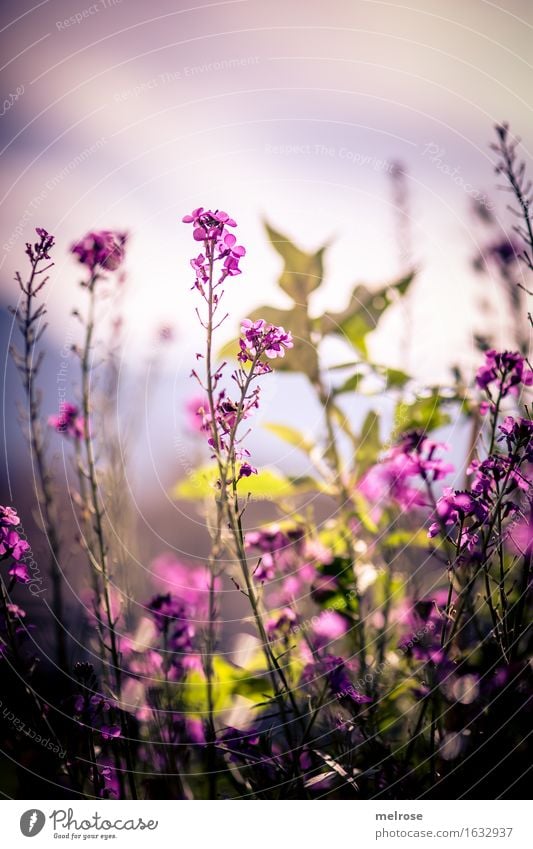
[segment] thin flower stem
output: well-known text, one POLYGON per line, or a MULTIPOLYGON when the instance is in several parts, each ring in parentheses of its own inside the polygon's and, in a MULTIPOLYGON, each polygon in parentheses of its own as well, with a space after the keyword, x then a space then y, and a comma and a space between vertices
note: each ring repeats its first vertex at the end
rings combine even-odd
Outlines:
MULTIPOLYGON (((99 489, 93 442, 90 430, 90 417, 91 411, 90 400, 91 354, 95 326, 96 284, 99 275, 93 273, 87 285, 89 296, 89 302, 84 345, 81 357, 82 406, 84 419, 83 438, 86 456, 87 474, 91 511, 94 519, 94 529, 98 551, 92 554, 97 564, 97 570, 101 576, 104 606, 110 643, 109 647, 113 672, 115 696, 118 701, 121 697, 122 687, 120 657, 115 621, 113 616, 110 593, 110 582, 108 568, 102 507, 100 502, 99 489)), ((120 718, 123 737, 129 789, 132 798, 136 800, 137 796, 130 746, 127 737, 129 732, 126 726, 123 710, 120 710, 120 718)), ((119 770, 118 777, 122 782, 122 775, 119 770)))
POLYGON ((41 507, 44 529, 50 550, 50 573, 52 584, 52 605, 58 661, 59 667, 66 671, 67 663, 67 654, 64 621, 64 607, 62 577, 59 563, 61 550, 57 513, 51 477, 46 461, 44 441, 40 423, 40 399, 35 380, 40 361, 38 355, 36 361, 36 344, 43 331, 36 332, 35 323, 45 315, 44 306, 34 307, 34 299, 48 278, 39 281, 36 286, 37 276, 47 269, 38 269, 40 259, 36 255, 31 264, 31 273, 25 287, 19 275, 17 277, 23 296, 23 303, 21 311, 16 313, 23 338, 24 346, 22 359, 14 358, 22 375, 23 385, 28 405, 28 419, 29 441, 37 474, 37 496, 41 507))

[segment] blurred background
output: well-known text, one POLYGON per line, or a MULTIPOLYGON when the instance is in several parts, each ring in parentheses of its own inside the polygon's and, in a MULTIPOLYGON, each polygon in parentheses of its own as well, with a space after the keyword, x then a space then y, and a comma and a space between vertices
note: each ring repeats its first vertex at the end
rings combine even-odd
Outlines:
MULTIPOLYGON (((378 287, 415 267, 418 273, 405 302, 392 309, 370 341, 375 361, 408 371, 420 385, 445 383, 456 365, 467 374, 480 361, 476 337, 515 347, 525 331, 509 308, 505 272, 516 282, 522 273, 506 236, 512 224, 489 151, 494 124, 505 119, 523 140, 522 155, 529 164, 533 126, 531 102, 533 10, 528 0, 508 0, 503 8, 483 0, 414 0, 409 5, 381 0, 316 0, 189 2, 125 0, 40 0, 3 0, 0 32, 3 60, 1 139, 0 281, 2 306, 18 301, 14 271, 24 266, 24 244, 41 225, 56 236, 55 264, 47 291, 43 413, 57 412, 59 377, 75 385, 78 365, 69 348, 80 334, 73 310, 84 306, 80 270, 67 248, 90 228, 117 228, 130 234, 125 280, 100 304, 108 343, 120 318, 122 336, 119 431, 130 456, 125 483, 135 500, 139 570, 161 549, 196 560, 204 555, 206 542, 197 508, 174 503, 168 490, 203 449, 187 430, 185 403, 196 392, 188 376, 201 340, 188 261, 194 250, 189 229, 179 222, 196 205, 226 209, 239 221, 239 241, 248 248, 242 276, 227 284, 226 305, 232 316, 220 331, 220 344, 236 335, 237 320, 259 304, 288 305, 276 282, 282 263, 265 236, 264 220, 308 250, 327 244, 325 284, 313 296, 313 311, 342 310, 356 282, 378 287)), ((31 505, 32 469, 16 417, 17 377, 6 356, 13 332, 11 315, 2 310, 3 415, 2 501, 31 505)), ((298 376, 274 374, 265 388, 262 418, 284 421, 319 436, 322 412, 298 376)), ((257 428, 251 443, 255 461, 302 472, 302 461, 273 436, 257 428)), ((354 401, 351 414, 358 421, 372 404, 387 413, 387 398, 354 401)), ((69 460, 60 437, 51 437, 57 470, 66 477, 69 460)), ((341 347, 323 352, 334 363, 344 356, 341 347)))

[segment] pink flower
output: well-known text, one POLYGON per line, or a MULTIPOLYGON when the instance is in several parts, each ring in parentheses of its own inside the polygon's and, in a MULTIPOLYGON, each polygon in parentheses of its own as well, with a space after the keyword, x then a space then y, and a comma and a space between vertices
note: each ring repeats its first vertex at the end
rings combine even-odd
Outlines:
POLYGON ((186 403, 187 422, 190 431, 202 433, 209 429, 209 423, 210 419, 209 412, 209 402, 207 396, 203 395, 198 395, 189 399, 186 403))
POLYGON ((316 647, 320 649, 325 647, 344 636, 349 628, 346 618, 334 610, 325 609, 313 622, 314 642, 316 647))
POLYGON ((493 349, 486 352, 484 364, 478 370, 476 376, 476 382, 479 387, 487 391, 490 396, 491 384, 495 384, 495 391, 503 398, 509 394, 518 395, 520 385, 529 386, 533 385, 533 372, 528 368, 524 357, 517 352, 498 352, 493 349))
MULTIPOLYGON (((0 506, 0 559, 5 559, 10 557, 17 561, 30 549, 29 545, 20 535, 15 529, 20 524, 20 520, 16 512, 12 507, 0 506)), ((24 575, 25 568, 21 565, 16 576, 19 581, 27 577, 27 571, 24 575)), ((14 570, 18 567, 13 567, 14 570)))
POLYGON ((199 207, 190 214, 183 217, 182 221, 193 225, 193 240, 204 243, 204 251, 190 261, 196 276, 196 288, 203 289, 209 278, 210 261, 223 263, 219 283, 223 281, 227 276, 234 276, 240 274, 239 262, 246 252, 244 247, 236 244, 236 236, 228 231, 227 227, 236 228, 236 221, 225 212, 218 210, 212 211, 199 207))
POLYGON ((63 403, 60 408, 59 415, 53 415, 48 418, 48 425, 53 428, 59 433, 75 439, 81 439, 84 435, 84 419, 80 414, 78 407, 70 403, 63 403))
POLYGON ((241 323, 241 333, 239 358, 241 362, 249 361, 264 354, 270 359, 285 356, 285 351, 294 346, 291 333, 285 331, 283 327, 277 327, 273 325, 267 325, 263 318, 254 322, 249 319, 244 319, 241 323))
POLYGON ((98 268, 110 271, 116 271, 125 259, 125 247, 128 234, 110 230, 90 231, 80 241, 73 244, 70 251, 78 257, 79 262, 87 267, 93 274, 98 268))

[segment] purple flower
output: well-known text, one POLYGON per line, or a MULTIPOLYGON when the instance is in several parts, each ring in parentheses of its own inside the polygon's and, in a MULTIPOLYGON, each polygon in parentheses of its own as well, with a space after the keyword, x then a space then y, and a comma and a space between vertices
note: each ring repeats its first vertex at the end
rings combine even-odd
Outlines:
POLYGON ((275 639, 287 639, 297 621, 297 614, 289 607, 285 607, 266 621, 266 631, 270 638, 275 639))
POLYGON ((204 432, 210 430, 210 425, 209 402, 207 396, 201 395, 189 399, 186 403, 187 422, 190 430, 194 432, 204 432))
MULTIPOLYGON (((20 520, 16 512, 12 507, 0 506, 0 559, 5 559, 10 557, 17 561, 30 549, 29 545, 19 534, 15 529, 20 524, 20 520)), ((21 576, 18 580, 22 580, 22 570, 26 568, 21 566, 21 576)))
POLYGON ((78 242, 72 245, 71 252, 77 256, 80 263, 84 265, 93 273, 99 268, 104 270, 113 271, 117 270, 125 258, 125 247, 128 234, 110 230, 90 231, 78 242))
POLYGON ((498 352, 490 349, 485 355, 485 362, 478 370, 476 376, 476 383, 480 388, 486 390, 491 396, 491 384, 496 384, 495 391, 503 398, 509 394, 517 395, 520 385, 530 386, 533 382, 533 372, 528 368, 524 357, 517 352, 498 352))
POLYGON ((274 578, 276 569, 282 571, 286 570, 291 567, 303 552, 302 548, 305 531, 299 526, 295 526, 286 530, 282 530, 279 525, 272 525, 257 531, 252 531, 246 534, 245 541, 246 549, 255 549, 261 554, 261 562, 254 574, 255 579, 260 582, 274 578))
POLYGON ((250 476, 258 473, 258 470, 249 463, 245 462, 241 464, 239 472, 239 479, 246 477, 250 477, 250 476))
POLYGON ((219 283, 229 276, 235 276, 241 273, 239 263, 246 252, 244 247, 236 244, 236 238, 234 234, 228 231, 227 227, 236 228, 236 221, 229 216, 226 212, 218 210, 212 211, 199 207, 190 214, 183 217, 182 221, 193 225, 193 239, 204 244, 204 251, 190 261, 196 276, 195 286, 201 291, 209 279, 210 271, 210 262, 222 262, 222 268, 219 283))
POLYGON ((63 403, 60 408, 59 415, 53 415, 48 418, 48 425, 53 428, 59 433, 75 439, 81 439, 84 435, 84 419, 81 415, 78 407, 70 403, 63 403))
POLYGON ((360 692, 351 681, 346 663, 341 657, 327 654, 305 667, 302 674, 302 684, 323 686, 322 680, 325 680, 332 694, 339 700, 351 708, 357 708, 361 705, 371 702, 373 700, 360 692))
POLYGON ((477 497, 475 493, 454 490, 447 486, 443 491, 443 495, 437 500, 436 513, 440 520, 431 524, 428 533, 429 538, 437 536, 443 526, 450 527, 462 522, 462 533, 460 545, 472 551, 479 539, 477 531, 489 517, 489 508, 482 497, 477 497))
POLYGON ((30 243, 26 243, 26 253, 29 258, 31 263, 35 265, 43 260, 50 260, 51 258, 49 254, 50 250, 54 247, 55 241, 53 236, 48 233, 45 229, 40 227, 35 229, 40 240, 32 244, 30 243))
POLYGON ((241 362, 251 361, 255 358, 265 355, 270 359, 278 357, 284 357, 286 351, 294 346, 291 333, 285 331, 283 327, 277 327, 273 325, 269 325, 262 319, 253 322, 249 319, 244 319, 241 323, 241 333, 239 358, 241 362))
POLYGON ((380 462, 368 470, 357 486, 370 503, 378 503, 382 500, 392 499, 404 510, 417 506, 427 506, 427 497, 422 489, 412 486, 411 481, 417 478, 426 483, 430 483, 441 480, 454 470, 454 466, 437 456, 437 452, 449 448, 445 443, 440 443, 427 439, 421 431, 413 431, 404 435, 398 445, 394 446, 380 462))

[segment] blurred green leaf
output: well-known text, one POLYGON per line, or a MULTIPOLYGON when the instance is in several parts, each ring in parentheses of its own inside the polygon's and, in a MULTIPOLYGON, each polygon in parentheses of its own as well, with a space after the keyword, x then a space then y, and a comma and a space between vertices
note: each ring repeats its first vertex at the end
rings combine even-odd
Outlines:
POLYGON ((265 423, 263 426, 266 430, 273 434, 283 441, 291 445, 308 454, 314 447, 314 443, 308 439, 297 429, 278 423, 265 423))
POLYGON ((430 431, 447 424, 450 420, 450 415, 441 408, 449 401, 439 394, 438 390, 434 389, 429 397, 419 398, 410 403, 401 400, 396 407, 394 415, 394 431, 396 435, 415 429, 420 429, 424 431, 430 431))
POLYGON ((357 391, 359 385, 364 376, 363 374, 359 373, 355 373, 350 376, 342 385, 338 387, 333 390, 335 395, 337 395, 349 392, 353 392, 357 391))
MULTIPOLYGON (((258 474, 241 480, 239 484, 239 491, 243 497, 250 496, 258 499, 271 500, 277 500, 292 496, 299 492, 308 491, 320 487, 320 484, 309 477, 296 478, 291 480, 270 469, 261 469, 258 474)), ((183 480, 179 481, 171 491, 172 496, 176 499, 192 501, 200 501, 217 493, 218 468, 211 464, 200 468, 183 480)))
POLYGON ((376 291, 370 291, 365 285, 359 285, 354 289, 349 303, 346 309, 338 313, 327 313, 322 317, 321 328, 323 335, 334 333, 345 337, 355 349, 367 357, 366 337, 371 331, 375 330, 379 320, 386 310, 398 295, 403 296, 407 291, 414 277, 414 273, 410 273, 399 280, 376 291))
POLYGON ((399 529, 393 531, 385 536, 382 540, 382 544, 386 547, 393 548, 403 548, 407 546, 413 546, 419 548, 427 549, 430 545, 426 529, 421 529, 417 531, 413 531, 405 529, 399 529))
POLYGON ((288 238, 271 227, 265 221, 265 228, 271 244, 284 260, 284 268, 278 282, 281 289, 293 299, 296 304, 305 305, 310 294, 321 285, 323 276, 323 257, 326 246, 320 248, 317 252, 309 253, 303 251, 292 243, 288 238))
POLYGON ((371 466, 376 462, 381 447, 380 428, 380 422, 379 417, 374 411, 370 411, 367 415, 362 426, 355 455, 355 461, 358 478, 371 466))

